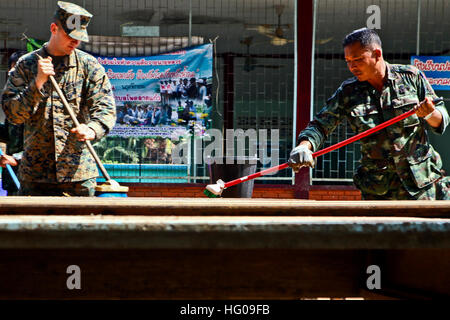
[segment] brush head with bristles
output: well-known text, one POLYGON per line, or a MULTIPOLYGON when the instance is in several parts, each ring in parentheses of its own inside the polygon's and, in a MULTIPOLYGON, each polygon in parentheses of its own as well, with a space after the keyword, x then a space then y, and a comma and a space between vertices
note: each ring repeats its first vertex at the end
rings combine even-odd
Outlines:
POLYGON ((118 182, 114 180, 107 180, 106 182, 100 185, 97 185, 95 188, 96 191, 101 192, 107 193, 110 192, 127 193, 129 190, 129 188, 125 186, 120 186, 118 182))
POLYGON ((207 185, 205 191, 204 189, 204 194, 208 196, 209 197, 220 197, 225 187, 225 183, 221 180, 220 179, 215 183, 217 184, 213 184, 207 185))
POLYGON ((221 196, 216 195, 209 191, 210 190, 205 189, 203 192, 207 197, 212 198, 217 198, 221 196))

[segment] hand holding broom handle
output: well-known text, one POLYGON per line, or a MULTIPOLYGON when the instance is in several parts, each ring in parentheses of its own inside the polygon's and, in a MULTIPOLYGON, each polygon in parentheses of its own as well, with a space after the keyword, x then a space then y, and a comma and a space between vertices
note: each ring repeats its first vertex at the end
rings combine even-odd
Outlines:
MULTIPOLYGON (((6 167, 17 188, 17 190, 20 190, 20 183, 10 164, 6 164, 6 167)), ((3 154, 2 150, 0 148, 0 156, 4 155, 3 154)))
MULTIPOLYGON (((55 79, 52 75, 49 75, 49 78, 53 86, 57 92, 62 101, 64 106, 69 114, 76 127, 80 126, 80 124, 76 117, 76 116, 72 108, 67 101, 63 93, 55 79)), ((113 183, 117 184, 117 182, 112 182, 111 178, 101 162, 90 141, 89 140, 85 140, 86 145, 92 156, 99 167, 106 181, 112 185, 113 183)), ((43 59, 40 55, 36 54, 40 60, 43 59)))
MULTIPOLYGON (((340 148, 344 146, 368 136, 387 127, 408 117, 412 115, 417 111, 414 107, 413 109, 391 119, 386 121, 385 122, 374 127, 336 144, 315 152, 312 154, 313 158, 317 157, 340 148)), ((207 186, 205 192, 208 196, 211 195, 220 196, 223 190, 224 189, 255 178, 274 172, 287 168, 289 165, 290 164, 286 163, 281 164, 244 177, 236 179, 226 183, 219 179, 216 184, 207 186)), ((433 100, 434 105, 435 104, 443 100, 443 98, 438 98, 433 100)))

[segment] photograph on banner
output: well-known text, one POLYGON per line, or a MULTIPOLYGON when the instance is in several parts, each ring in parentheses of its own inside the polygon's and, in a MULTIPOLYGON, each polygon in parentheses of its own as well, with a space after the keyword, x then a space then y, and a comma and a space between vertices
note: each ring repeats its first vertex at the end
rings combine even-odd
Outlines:
POLYGON ((112 86, 117 108, 117 120, 116 124, 107 137, 95 145, 101 155, 102 161, 109 163, 154 163, 171 164, 171 149, 191 132, 200 137, 211 125, 212 95, 212 43, 188 48, 155 56, 123 57, 111 57, 95 56, 104 67, 112 86))

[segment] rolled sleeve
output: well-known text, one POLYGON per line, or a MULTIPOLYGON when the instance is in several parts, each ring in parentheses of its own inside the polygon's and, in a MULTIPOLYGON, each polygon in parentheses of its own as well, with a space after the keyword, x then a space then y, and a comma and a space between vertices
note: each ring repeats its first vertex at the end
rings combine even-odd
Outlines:
POLYGON ((437 105, 436 104, 436 108, 442 115, 442 121, 440 126, 435 128, 431 126, 429 126, 430 129, 433 133, 441 135, 444 133, 449 123, 449 115, 444 104, 442 102, 437 105))
MULTIPOLYGON (((427 97, 432 100, 438 98, 432 87, 426 78, 422 71, 419 71, 417 84, 418 88, 418 92, 420 101, 423 101, 427 97)), ((449 123, 449 115, 446 109, 444 102, 440 102, 436 104, 436 108, 442 115, 442 121, 440 126, 435 128, 431 126, 428 126, 433 133, 441 135, 445 132, 445 130, 449 123)))
POLYGON ((98 123, 94 122, 90 122, 89 124, 88 122, 88 127, 92 129, 95 133, 96 137, 95 140, 97 140, 104 136, 106 134, 106 130, 98 123))
POLYGON ((300 144, 301 141, 305 141, 306 140, 310 142, 312 146, 313 150, 312 149, 313 152, 317 151, 322 144, 325 138, 318 128, 313 124, 315 123, 310 123, 307 128, 300 133, 297 140, 297 144, 300 144))

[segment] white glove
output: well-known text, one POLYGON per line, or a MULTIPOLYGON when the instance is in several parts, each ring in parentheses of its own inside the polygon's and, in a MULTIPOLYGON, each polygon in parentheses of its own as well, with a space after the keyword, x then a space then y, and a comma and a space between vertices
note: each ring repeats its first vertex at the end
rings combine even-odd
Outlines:
POLYGON ((315 163, 312 155, 312 151, 305 145, 299 145, 291 151, 289 160, 288 161, 289 166, 297 173, 301 167, 314 167, 315 163))

